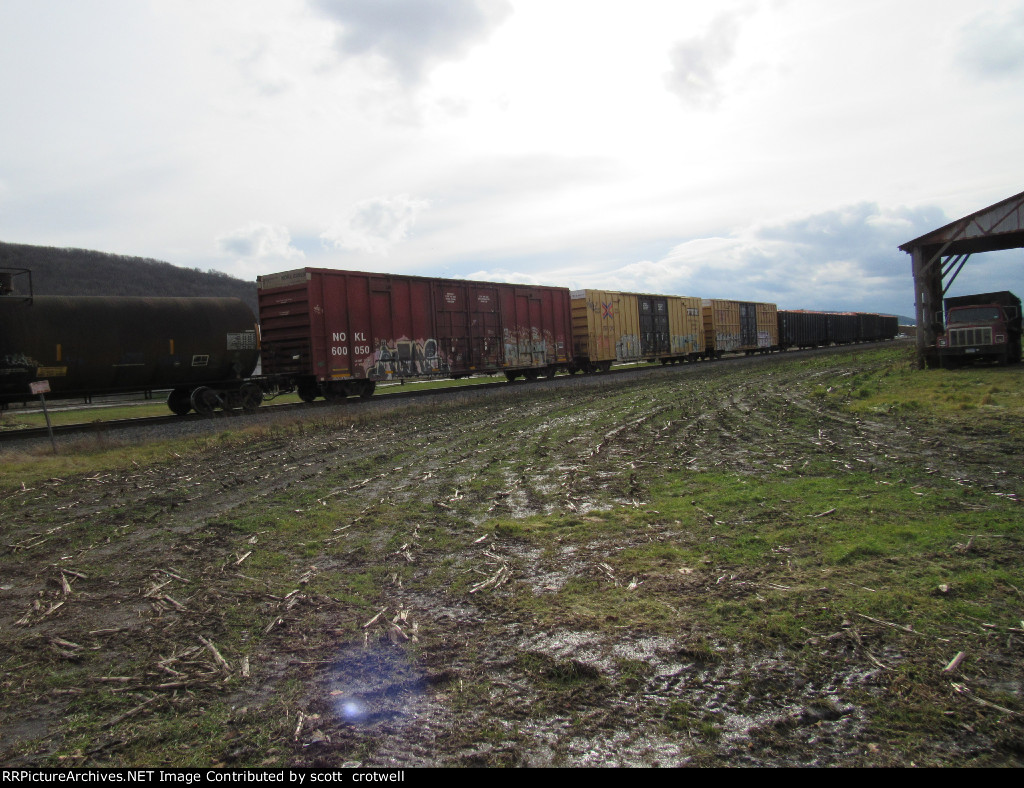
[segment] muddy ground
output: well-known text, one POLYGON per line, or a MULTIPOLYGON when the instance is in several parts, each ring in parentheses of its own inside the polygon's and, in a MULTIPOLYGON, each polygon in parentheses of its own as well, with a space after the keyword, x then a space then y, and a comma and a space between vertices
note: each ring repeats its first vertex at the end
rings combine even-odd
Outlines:
POLYGON ((838 475, 869 465, 881 478, 928 477, 937 485, 967 485, 1011 500, 1024 493, 1021 439, 1005 432, 882 412, 859 418, 829 405, 820 390, 858 369, 848 354, 829 366, 805 367, 789 359, 652 370, 626 381, 568 380, 555 387, 520 384, 497 396, 464 397, 455 404, 377 407, 240 436, 225 431, 219 444, 168 457, 164 464, 38 482, 2 491, 0 764, 19 765, 565 766, 1022 764, 1022 633, 1000 625, 981 675, 928 678, 938 710, 897 722, 878 711, 906 699, 910 668, 921 669, 915 653, 933 648, 901 623, 836 611, 828 627, 773 642, 770 635, 730 642, 701 622, 707 605, 743 604, 771 590, 799 588, 810 606, 828 596, 827 581, 804 582, 786 560, 736 567, 665 562, 636 576, 623 560, 627 550, 695 543, 701 532, 691 521, 651 516, 649 489, 675 474, 723 471, 765 479, 827 461, 838 475), (607 612, 588 603, 588 589, 598 589, 616 603, 607 612), (547 519, 557 524, 546 541, 536 535, 547 519))

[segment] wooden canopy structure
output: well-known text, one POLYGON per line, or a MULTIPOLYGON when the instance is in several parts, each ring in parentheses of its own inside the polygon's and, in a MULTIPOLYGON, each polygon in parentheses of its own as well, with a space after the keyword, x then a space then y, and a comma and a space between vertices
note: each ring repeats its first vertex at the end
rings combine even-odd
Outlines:
POLYGON ((958 275, 973 254, 1011 249, 1024 247, 1024 191, 902 245, 898 248, 911 255, 915 290, 915 306, 918 331, 917 336, 918 364, 923 367, 928 361, 927 356, 928 348, 934 348, 937 336, 943 328, 942 306, 943 298, 958 275))

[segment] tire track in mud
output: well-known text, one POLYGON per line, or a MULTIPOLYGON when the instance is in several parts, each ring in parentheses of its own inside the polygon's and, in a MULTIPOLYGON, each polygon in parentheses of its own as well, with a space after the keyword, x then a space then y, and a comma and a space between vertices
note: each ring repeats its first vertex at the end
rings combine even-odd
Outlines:
MULTIPOLYGON (((774 749, 772 764, 825 765, 837 757, 858 758, 862 752, 863 711, 841 701, 852 677, 845 665, 836 676, 794 677, 784 656, 692 652, 683 639, 661 638, 655 646, 635 646, 632 651, 618 652, 619 643, 597 633, 568 629, 548 636, 531 631, 529 623, 508 615, 497 598, 475 599, 450 616, 446 634, 463 642, 486 638, 499 623, 512 641, 486 647, 490 714, 517 722, 500 743, 453 752, 445 763, 488 763, 626 765, 679 762, 678 736, 663 729, 679 727, 693 737, 712 719, 722 733, 716 751, 738 763, 765 764, 765 757, 750 752, 754 745, 774 749), (579 703, 565 710, 589 724, 572 723, 564 713, 540 718, 525 711, 538 700, 536 680, 528 678, 517 660, 524 654, 557 673, 577 671, 596 680, 598 686, 580 690, 579 703), (644 703, 639 706, 608 686, 623 681, 623 672, 612 656, 643 662, 654 675, 637 681, 644 703), (816 755, 824 730, 834 745, 816 755), (682 694, 688 710, 676 710, 682 694), (740 690, 735 677, 744 676, 740 690)), ((554 448, 542 436, 529 445, 553 463, 565 489, 601 487, 603 472, 621 481, 625 464, 643 455, 646 463, 669 468, 675 456, 693 469, 717 467, 744 474, 787 470, 837 453, 845 460, 836 470, 854 471, 858 458, 887 471, 899 467, 909 434, 885 424, 826 412, 808 400, 795 397, 784 381, 768 394, 756 385, 736 384, 726 393, 691 385, 686 391, 689 418, 677 418, 672 406, 596 404, 585 434, 554 448), (613 413, 627 422, 604 432, 599 421, 613 413)), ((537 593, 556 590, 584 564, 595 565, 614 546, 598 544, 545 558, 538 549, 519 549, 505 541, 503 551, 492 542, 475 551, 511 567, 511 575, 537 593)), ((510 506, 504 514, 568 513, 575 510, 571 495, 560 501, 541 480, 548 477, 515 476, 509 484, 531 487, 515 510, 510 506)), ((481 666, 441 648, 429 661, 451 665, 454 675, 479 680, 481 666)), ((445 599, 414 594, 412 603, 423 610, 444 609, 445 599)), ((742 593, 723 588, 723 598, 742 599, 757 589, 750 576, 742 593)), ((447 722, 427 722, 431 737, 443 735, 447 722)), ((877 670, 870 666, 857 681, 869 687, 877 670)), ((855 652, 864 648, 858 637, 855 652)))
MULTIPOLYGON (((532 642, 528 623, 511 618, 500 603, 501 596, 481 596, 453 603, 442 594, 404 589, 395 591, 396 606, 423 612, 424 629, 441 630, 440 642, 486 642, 487 681, 498 688, 491 693, 490 713, 500 709, 504 719, 522 718, 520 732, 498 747, 468 748, 457 755, 455 763, 488 763, 495 759, 540 764, 572 759, 584 744, 588 753, 582 762, 642 764, 679 750, 669 737, 649 733, 582 740, 564 725, 560 717, 543 724, 525 720, 533 688, 516 665, 516 654, 537 652, 556 660, 566 638, 556 639, 561 646, 547 654, 543 643, 532 642), (548 747, 524 747, 515 740, 522 734, 548 742, 548 747), (492 633, 497 622, 512 639, 494 644, 492 633), (625 757, 620 750, 624 745, 635 750, 625 757)), ((553 447, 548 428, 558 424, 558 412, 548 413, 545 422, 510 436, 529 461, 539 455, 561 470, 569 469, 561 485, 577 492, 606 485, 606 478, 621 479, 624 463, 636 462, 637 447, 659 438, 674 422, 655 427, 654 422, 674 410, 653 399, 648 403, 631 405, 627 422, 606 430, 600 423, 623 417, 623 403, 596 403, 583 434, 553 447)), ((492 537, 481 542, 467 537, 463 550, 455 558, 466 566, 509 567, 513 579, 535 585, 535 593, 556 589, 574 573, 595 564, 610 545, 594 545, 571 561, 544 559, 538 550, 524 550, 492 537)), ((409 719, 416 718, 416 725, 400 726, 391 718, 386 729, 372 725, 373 734, 385 733, 400 740, 399 752, 422 751, 422 739, 452 734, 446 721, 435 718, 419 705, 406 711, 409 719)), ((521 466, 510 484, 531 487, 521 498, 527 504, 498 514, 527 515, 573 511, 551 495, 551 487, 531 475, 532 465, 521 466)), ((446 665, 459 680, 480 681, 481 666, 441 646, 437 654, 428 646, 428 663, 446 665)), ((475 456, 448 461, 451 470, 469 460, 472 474, 511 462, 500 453, 477 450, 475 456)), ((620 712, 616 727, 629 729, 649 718, 649 714, 623 710, 632 706, 610 695, 601 702, 620 712)), ((486 500, 452 499, 445 508, 469 518, 486 500)), ((394 765, 417 762, 389 757, 385 762, 394 765)), ((591 664, 572 657, 569 664, 591 664)), ((621 496, 607 501, 608 505, 621 502, 621 496)), ((654 659, 649 652, 636 658, 654 659)), ((419 561, 423 549, 413 550, 419 561)), ((521 414, 527 422, 534 413, 521 414)), ((435 476, 444 476, 438 464, 435 476)), ((596 668, 603 675, 608 667, 596 668)))

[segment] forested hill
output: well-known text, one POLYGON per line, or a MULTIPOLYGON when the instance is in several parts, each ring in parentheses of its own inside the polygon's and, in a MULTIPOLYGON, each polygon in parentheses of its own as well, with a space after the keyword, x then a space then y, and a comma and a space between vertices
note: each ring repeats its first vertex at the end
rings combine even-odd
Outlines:
POLYGON ((143 258, 110 254, 89 250, 47 247, 0 242, 0 266, 31 269, 33 289, 36 295, 160 296, 185 297, 225 296, 241 298, 257 313, 257 292, 255 282, 242 280, 220 272, 178 267, 166 262, 143 258))

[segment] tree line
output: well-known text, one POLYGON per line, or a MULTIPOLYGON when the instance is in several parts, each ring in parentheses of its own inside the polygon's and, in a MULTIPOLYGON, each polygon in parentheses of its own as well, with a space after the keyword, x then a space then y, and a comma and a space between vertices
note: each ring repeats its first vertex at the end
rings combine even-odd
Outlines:
POLYGON ((179 267, 163 261, 73 248, 60 248, 0 242, 0 268, 22 268, 31 270, 34 295, 72 295, 174 297, 236 297, 242 299, 257 313, 257 290, 255 282, 242 280, 219 271, 179 267))

